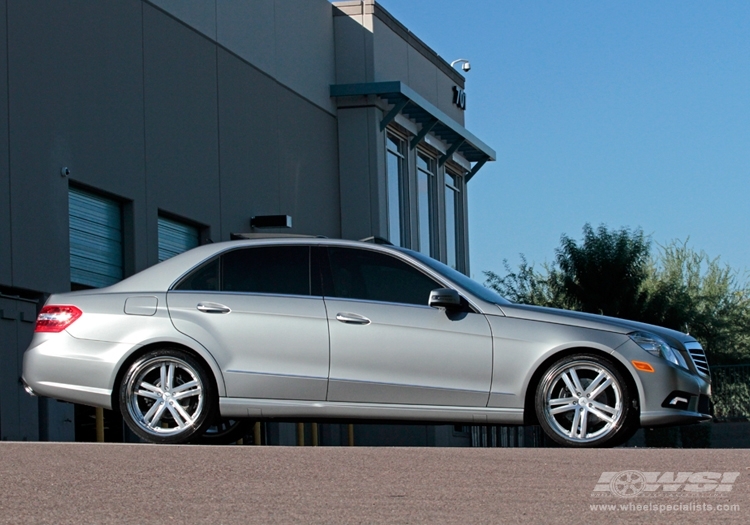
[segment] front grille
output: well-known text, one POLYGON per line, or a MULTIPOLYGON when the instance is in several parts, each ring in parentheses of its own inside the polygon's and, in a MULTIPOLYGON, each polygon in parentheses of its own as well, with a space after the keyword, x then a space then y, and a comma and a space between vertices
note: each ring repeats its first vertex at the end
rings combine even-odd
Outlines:
POLYGON ((687 344, 686 346, 692 360, 698 372, 704 375, 709 376, 709 368, 705 353, 701 346, 697 343, 687 344))

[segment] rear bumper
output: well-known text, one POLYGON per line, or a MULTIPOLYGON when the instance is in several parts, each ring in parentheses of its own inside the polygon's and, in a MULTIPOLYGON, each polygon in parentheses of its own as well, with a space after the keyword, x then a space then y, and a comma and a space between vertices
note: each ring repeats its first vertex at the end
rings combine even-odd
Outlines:
POLYGON ((107 342, 75 339, 65 332, 57 334, 37 334, 24 354, 22 380, 25 388, 29 394, 50 397, 59 400, 112 409, 112 391, 115 379, 117 364, 124 354, 132 349, 132 345, 107 342))

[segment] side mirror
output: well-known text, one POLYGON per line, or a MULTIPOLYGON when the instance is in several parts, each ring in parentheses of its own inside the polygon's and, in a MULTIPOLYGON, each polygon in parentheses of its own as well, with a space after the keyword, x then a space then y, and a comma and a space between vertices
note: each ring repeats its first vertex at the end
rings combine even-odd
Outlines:
POLYGON ((456 290, 444 288, 431 290, 428 303, 429 307, 440 307, 450 309, 459 308, 461 305, 461 299, 459 294, 456 290))

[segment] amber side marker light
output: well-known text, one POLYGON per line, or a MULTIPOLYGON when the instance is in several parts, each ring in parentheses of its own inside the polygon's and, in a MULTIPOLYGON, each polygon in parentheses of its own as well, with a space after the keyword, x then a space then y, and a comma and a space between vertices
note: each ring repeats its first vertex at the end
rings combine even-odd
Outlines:
POLYGON ((631 362, 636 369, 640 371, 648 372, 652 373, 656 371, 655 370, 652 366, 652 365, 646 362, 639 361, 633 360, 631 362))

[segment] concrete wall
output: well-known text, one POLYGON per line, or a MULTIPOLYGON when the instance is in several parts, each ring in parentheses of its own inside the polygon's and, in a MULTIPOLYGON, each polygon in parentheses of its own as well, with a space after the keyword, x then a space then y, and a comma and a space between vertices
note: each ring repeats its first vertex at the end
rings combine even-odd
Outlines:
MULTIPOLYGON (((51 2, 39 0, 0 0, 0 173, 0 294, 35 298, 70 289, 68 210, 68 188, 74 185, 122 202, 126 276, 157 262, 157 216, 163 212, 203 227, 206 238, 228 240, 231 232, 249 231, 249 217, 259 214, 291 214, 295 228, 286 231, 341 237, 336 119, 327 90, 334 77, 331 7, 325 0, 301 3, 297 10, 288 2, 190 2, 163 3, 177 14, 191 20, 191 25, 146 0, 51 2), (237 22, 229 8, 252 10, 273 7, 275 42, 269 65, 253 66, 246 58, 215 42, 217 23, 223 39, 232 39, 230 21, 237 22), (299 38, 300 55, 294 58, 294 37, 299 38), (70 177, 61 176, 62 166, 70 169, 70 177), (202 15, 214 12, 213 22, 202 15)), ((30 340, 38 303, 9 299, 0 333, 0 403, 4 439, 71 439, 72 406, 28 397, 19 386, 20 357, 30 340), (28 433, 18 414, 26 414, 36 430, 28 433), (29 310, 21 322, 16 303, 29 310)))
POLYGON ((329 97, 328 86, 334 82, 333 24, 330 3, 326 0, 230 0, 149 0, 154 4, 243 59, 279 82, 330 113, 335 113, 335 106, 329 97))

